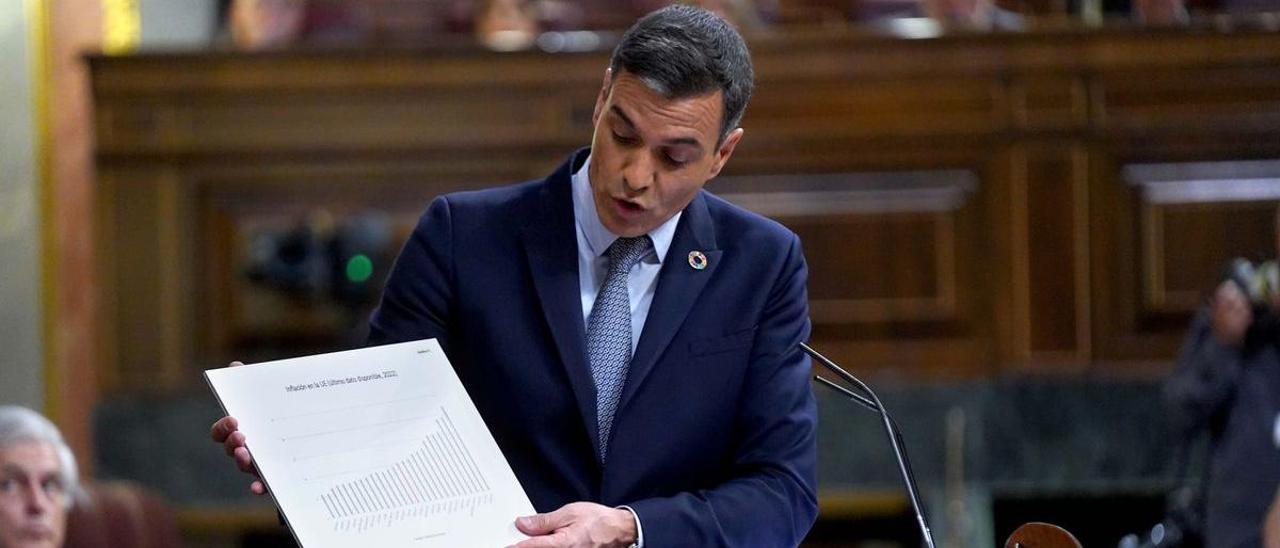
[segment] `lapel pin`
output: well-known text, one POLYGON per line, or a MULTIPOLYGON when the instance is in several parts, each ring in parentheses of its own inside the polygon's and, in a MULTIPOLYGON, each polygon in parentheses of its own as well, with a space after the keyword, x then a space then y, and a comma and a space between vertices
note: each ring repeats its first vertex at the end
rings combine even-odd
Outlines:
POLYGON ((702 270, 706 268, 708 264, 707 258, 701 251, 691 251, 688 255, 688 261, 690 266, 696 270, 702 270))

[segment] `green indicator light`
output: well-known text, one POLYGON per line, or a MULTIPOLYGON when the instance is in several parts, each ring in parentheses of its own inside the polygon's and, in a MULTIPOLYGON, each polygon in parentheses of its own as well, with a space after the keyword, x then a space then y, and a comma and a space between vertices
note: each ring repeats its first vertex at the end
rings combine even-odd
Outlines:
POLYGON ((364 254, 358 254, 347 260, 345 271, 348 280, 354 283, 362 283, 369 279, 373 272, 373 264, 370 258, 364 254))

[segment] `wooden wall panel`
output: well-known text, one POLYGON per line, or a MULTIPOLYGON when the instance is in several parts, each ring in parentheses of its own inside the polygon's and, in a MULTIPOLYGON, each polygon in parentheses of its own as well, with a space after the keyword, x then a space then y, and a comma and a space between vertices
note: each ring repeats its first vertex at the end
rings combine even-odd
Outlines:
POLYGON ((833 350, 834 354, 852 356, 859 369, 920 373, 926 370, 954 376, 988 367, 990 349, 986 337, 986 293, 978 282, 980 263, 971 244, 980 239, 976 195, 979 191, 978 178, 969 170, 930 170, 901 172, 774 176, 729 176, 715 182, 715 190, 727 199, 784 223, 801 237, 810 269, 809 291, 815 343, 833 350))
POLYGON ((786 217, 782 218, 802 239, 813 258, 813 273, 809 286, 815 321, 836 324, 886 322, 921 322, 954 318, 956 312, 955 293, 954 228, 944 214, 898 213, 892 214, 832 217, 786 217), (859 234, 858 240, 850 240, 849 234, 859 234))
POLYGON ((1154 313, 1183 314, 1200 306, 1205 296, 1220 279, 1230 258, 1244 257, 1254 261, 1275 258, 1274 235, 1275 202, 1246 202, 1182 206, 1172 205, 1158 206, 1145 204, 1143 254, 1144 273, 1143 280, 1144 308, 1154 313))
MULTIPOLYGON (((964 377, 1043 370, 1165 371, 1202 285, 1224 256, 1254 250, 1266 243, 1234 234, 1262 230, 1265 210, 1280 196, 1258 196, 1271 183, 1248 183, 1239 165, 1280 155, 1280 34, 1068 31, 1041 34, 970 35, 929 40, 895 40, 848 33, 783 33, 753 38, 758 87, 745 121, 746 137, 712 191, 785 223, 802 235, 810 263, 814 341, 840 360, 880 374, 964 377), (1217 199, 1186 201, 1173 191, 1205 177, 1131 177, 1130 165, 1183 166, 1207 162, 1237 166, 1217 199)), ((573 54, 493 53, 474 50, 151 55, 91 58, 104 200, 98 216, 118 253, 103 260, 111 326, 104 330, 104 353, 122 389, 161 370, 178 385, 197 368, 242 355, 263 319, 306 315, 243 286, 237 258, 255 227, 281 225, 319 208, 343 214, 367 207, 387 210, 406 223, 438 193, 539 177, 589 140, 591 108, 608 58, 603 50, 573 54), (143 335, 158 333, 166 340, 150 349, 135 346, 143 335)))
POLYGON ((1012 181, 1025 184, 1026 246, 1028 286, 1031 290, 1028 301, 1030 330, 1029 349, 1032 355, 1045 354, 1083 358, 1087 356, 1087 348, 1078 328, 1088 310, 1082 306, 1081 297, 1088 289, 1079 284, 1079 273, 1083 272, 1080 241, 1085 237, 1089 226, 1078 223, 1083 206, 1082 191, 1087 182, 1084 178, 1086 156, 1082 150, 1067 146, 1056 148, 1034 148, 1028 152, 1025 181, 1012 181))
POLYGON ((897 79, 886 81, 829 80, 782 82, 762 81, 750 107, 751 127, 772 138, 819 135, 835 139, 848 137, 931 136, 988 132, 996 128, 999 122, 990 79, 953 79, 944 87, 931 87, 926 79, 897 79))
POLYGON ((852 324, 953 322, 961 320, 959 307, 958 242, 972 235, 957 235, 958 216, 965 209, 976 187, 972 174, 955 170, 910 173, 772 177, 732 177, 718 184, 727 199, 783 222, 801 237, 811 269, 809 289, 815 322, 826 324, 852 324))
POLYGON ((1108 295, 1104 302, 1110 309, 1102 312, 1104 319, 1095 333, 1105 340, 1105 354, 1128 359, 1159 359, 1171 355, 1186 321, 1220 280, 1230 258, 1243 257, 1256 261, 1274 259, 1278 254, 1276 213, 1280 198, 1280 161, 1225 161, 1148 164, 1131 164, 1123 169, 1120 182, 1108 193, 1114 202, 1103 206, 1109 215, 1101 223, 1113 237, 1097 249, 1108 272, 1097 277, 1095 286, 1105 283, 1108 295))
POLYGON ((111 222, 109 229, 103 231, 104 255, 111 256, 99 264, 111 289, 105 292, 103 322, 109 326, 113 344, 105 345, 109 357, 116 361, 117 367, 107 368, 101 382, 107 390, 122 386, 160 390, 190 384, 191 342, 195 327, 191 320, 194 301, 191 273, 196 237, 185 220, 195 214, 184 187, 172 170, 130 169, 103 174, 103 180, 112 190, 100 196, 99 209, 111 222))
POLYGON ((1218 132, 1272 131, 1280 120, 1280 113, 1270 107, 1280 102, 1280 67, 1269 64, 1256 66, 1216 66, 1197 67, 1196 74, 1213 85, 1189 86, 1185 68, 1169 68, 1109 74, 1099 78, 1105 95, 1099 114, 1108 129, 1132 131, 1218 132))
POLYGON ((1142 225, 1141 249, 1144 309, 1156 313, 1172 314, 1185 313, 1199 306, 1203 297, 1221 277, 1228 260, 1239 256, 1256 262, 1277 257, 1276 206, 1280 201, 1280 162, 1193 163, 1177 165, 1134 165, 1126 171, 1139 197, 1142 225))
POLYGON ((1046 73, 1013 79, 1008 86, 1008 105, 1013 125, 1021 129, 1042 130, 1061 130, 1079 127, 1088 121, 1089 110, 1088 84, 1084 75, 1067 73, 1046 73))

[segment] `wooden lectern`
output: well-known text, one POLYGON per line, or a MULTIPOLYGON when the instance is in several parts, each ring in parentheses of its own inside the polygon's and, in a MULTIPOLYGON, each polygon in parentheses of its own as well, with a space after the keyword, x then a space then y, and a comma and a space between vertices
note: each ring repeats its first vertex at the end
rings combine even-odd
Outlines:
POLYGON ((1078 540, 1067 531, 1057 526, 1045 523, 1031 522, 1021 526, 1012 533, 1004 545, 1005 548, 1083 548, 1078 540))

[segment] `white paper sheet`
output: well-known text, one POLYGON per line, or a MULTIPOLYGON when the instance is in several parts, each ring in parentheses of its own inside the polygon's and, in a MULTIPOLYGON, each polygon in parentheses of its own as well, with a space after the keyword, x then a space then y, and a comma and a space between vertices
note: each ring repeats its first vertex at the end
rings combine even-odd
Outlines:
POLYGON ((363 546, 424 548, 505 546, 526 537, 513 528, 514 518, 534 513, 533 507, 435 339, 205 371, 206 379, 226 412, 237 420, 264 481, 299 543, 306 548, 363 546))

